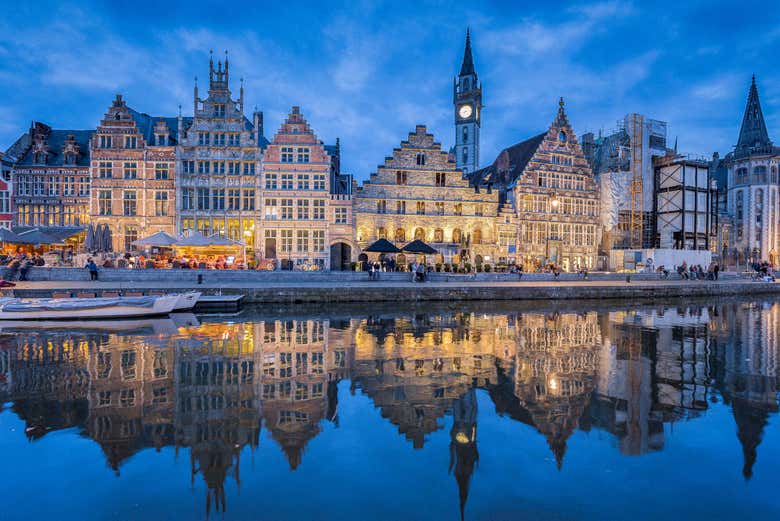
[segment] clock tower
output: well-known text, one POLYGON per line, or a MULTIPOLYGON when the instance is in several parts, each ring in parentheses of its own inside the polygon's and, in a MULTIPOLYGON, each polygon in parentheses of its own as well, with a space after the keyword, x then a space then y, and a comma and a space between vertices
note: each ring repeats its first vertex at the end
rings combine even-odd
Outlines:
POLYGON ((479 169, 479 134, 481 122, 482 100, 482 90, 475 71, 472 54, 469 29, 467 30, 464 57, 459 75, 455 78, 453 88, 454 92, 455 126, 456 133, 455 146, 456 163, 457 167, 467 174, 479 169))

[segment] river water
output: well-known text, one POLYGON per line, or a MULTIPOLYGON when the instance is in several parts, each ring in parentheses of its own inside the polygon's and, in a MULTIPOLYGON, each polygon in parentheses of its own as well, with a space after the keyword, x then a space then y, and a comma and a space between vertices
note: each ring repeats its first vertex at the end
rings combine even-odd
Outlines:
POLYGON ((456 303, 451 305, 257 308, 232 317, 181 315, 168 319, 112 323, 0 324, 0 487, 5 491, 0 519, 150 520, 215 519, 238 520, 459 520, 780 519, 778 396, 780 389, 780 302, 726 300, 646 306, 604 303, 456 303))

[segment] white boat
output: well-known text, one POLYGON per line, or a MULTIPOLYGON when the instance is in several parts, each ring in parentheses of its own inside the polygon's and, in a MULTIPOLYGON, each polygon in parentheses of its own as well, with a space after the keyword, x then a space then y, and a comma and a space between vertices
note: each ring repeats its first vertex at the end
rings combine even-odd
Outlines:
POLYGON ((179 311, 187 311, 192 310, 197 303, 201 295, 201 292, 185 292, 187 293, 177 294, 178 298, 173 310, 178 312, 179 311))
POLYGON ((86 298, 40 299, 0 298, 0 320, 52 320, 75 319, 118 319, 162 315, 166 315, 172 312, 179 297, 177 294, 168 296, 119 297, 111 298, 86 298))

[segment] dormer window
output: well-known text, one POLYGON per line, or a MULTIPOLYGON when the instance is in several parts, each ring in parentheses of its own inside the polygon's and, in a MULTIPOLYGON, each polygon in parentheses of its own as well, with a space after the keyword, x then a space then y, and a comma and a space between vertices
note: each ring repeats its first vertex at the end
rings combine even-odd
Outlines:
POLYGON ((167 144, 167 135, 163 134, 157 134, 156 137, 156 142, 157 146, 166 146, 167 144))
POLYGON ((65 154, 65 164, 71 165, 75 164, 75 154, 72 152, 68 152, 66 153, 65 154))
POLYGON ((217 117, 225 117, 226 112, 225 105, 223 104, 215 104, 214 107, 214 116, 217 117))
POLYGON ((35 154, 35 158, 34 159, 35 163, 44 164, 46 163, 46 154, 42 152, 39 152, 35 154))

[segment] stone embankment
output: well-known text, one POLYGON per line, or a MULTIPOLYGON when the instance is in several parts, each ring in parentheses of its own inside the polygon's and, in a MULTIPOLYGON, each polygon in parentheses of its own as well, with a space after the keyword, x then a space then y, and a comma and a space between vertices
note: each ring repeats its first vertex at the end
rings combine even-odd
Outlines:
POLYGON ((104 292, 172 292, 195 289, 207 294, 244 294, 248 303, 270 303, 401 302, 484 300, 489 301, 579 299, 627 299, 638 303, 679 298, 714 298, 735 296, 780 294, 780 284, 753 281, 734 273, 724 273, 720 281, 704 281, 662 280, 655 274, 636 274, 627 282, 626 275, 611 273, 593 273, 585 281, 575 274, 562 274, 558 280, 547 274, 527 274, 519 281, 516 275, 484 273, 472 275, 431 274, 430 281, 423 283, 413 283, 407 273, 382 273, 379 280, 369 280, 366 273, 342 272, 323 273, 186 270, 133 270, 105 269, 100 271, 100 281, 90 282, 86 270, 62 268, 34 268, 29 272, 31 282, 21 282, 12 292, 18 297, 45 297, 57 293, 91 292, 99 296, 104 292))

